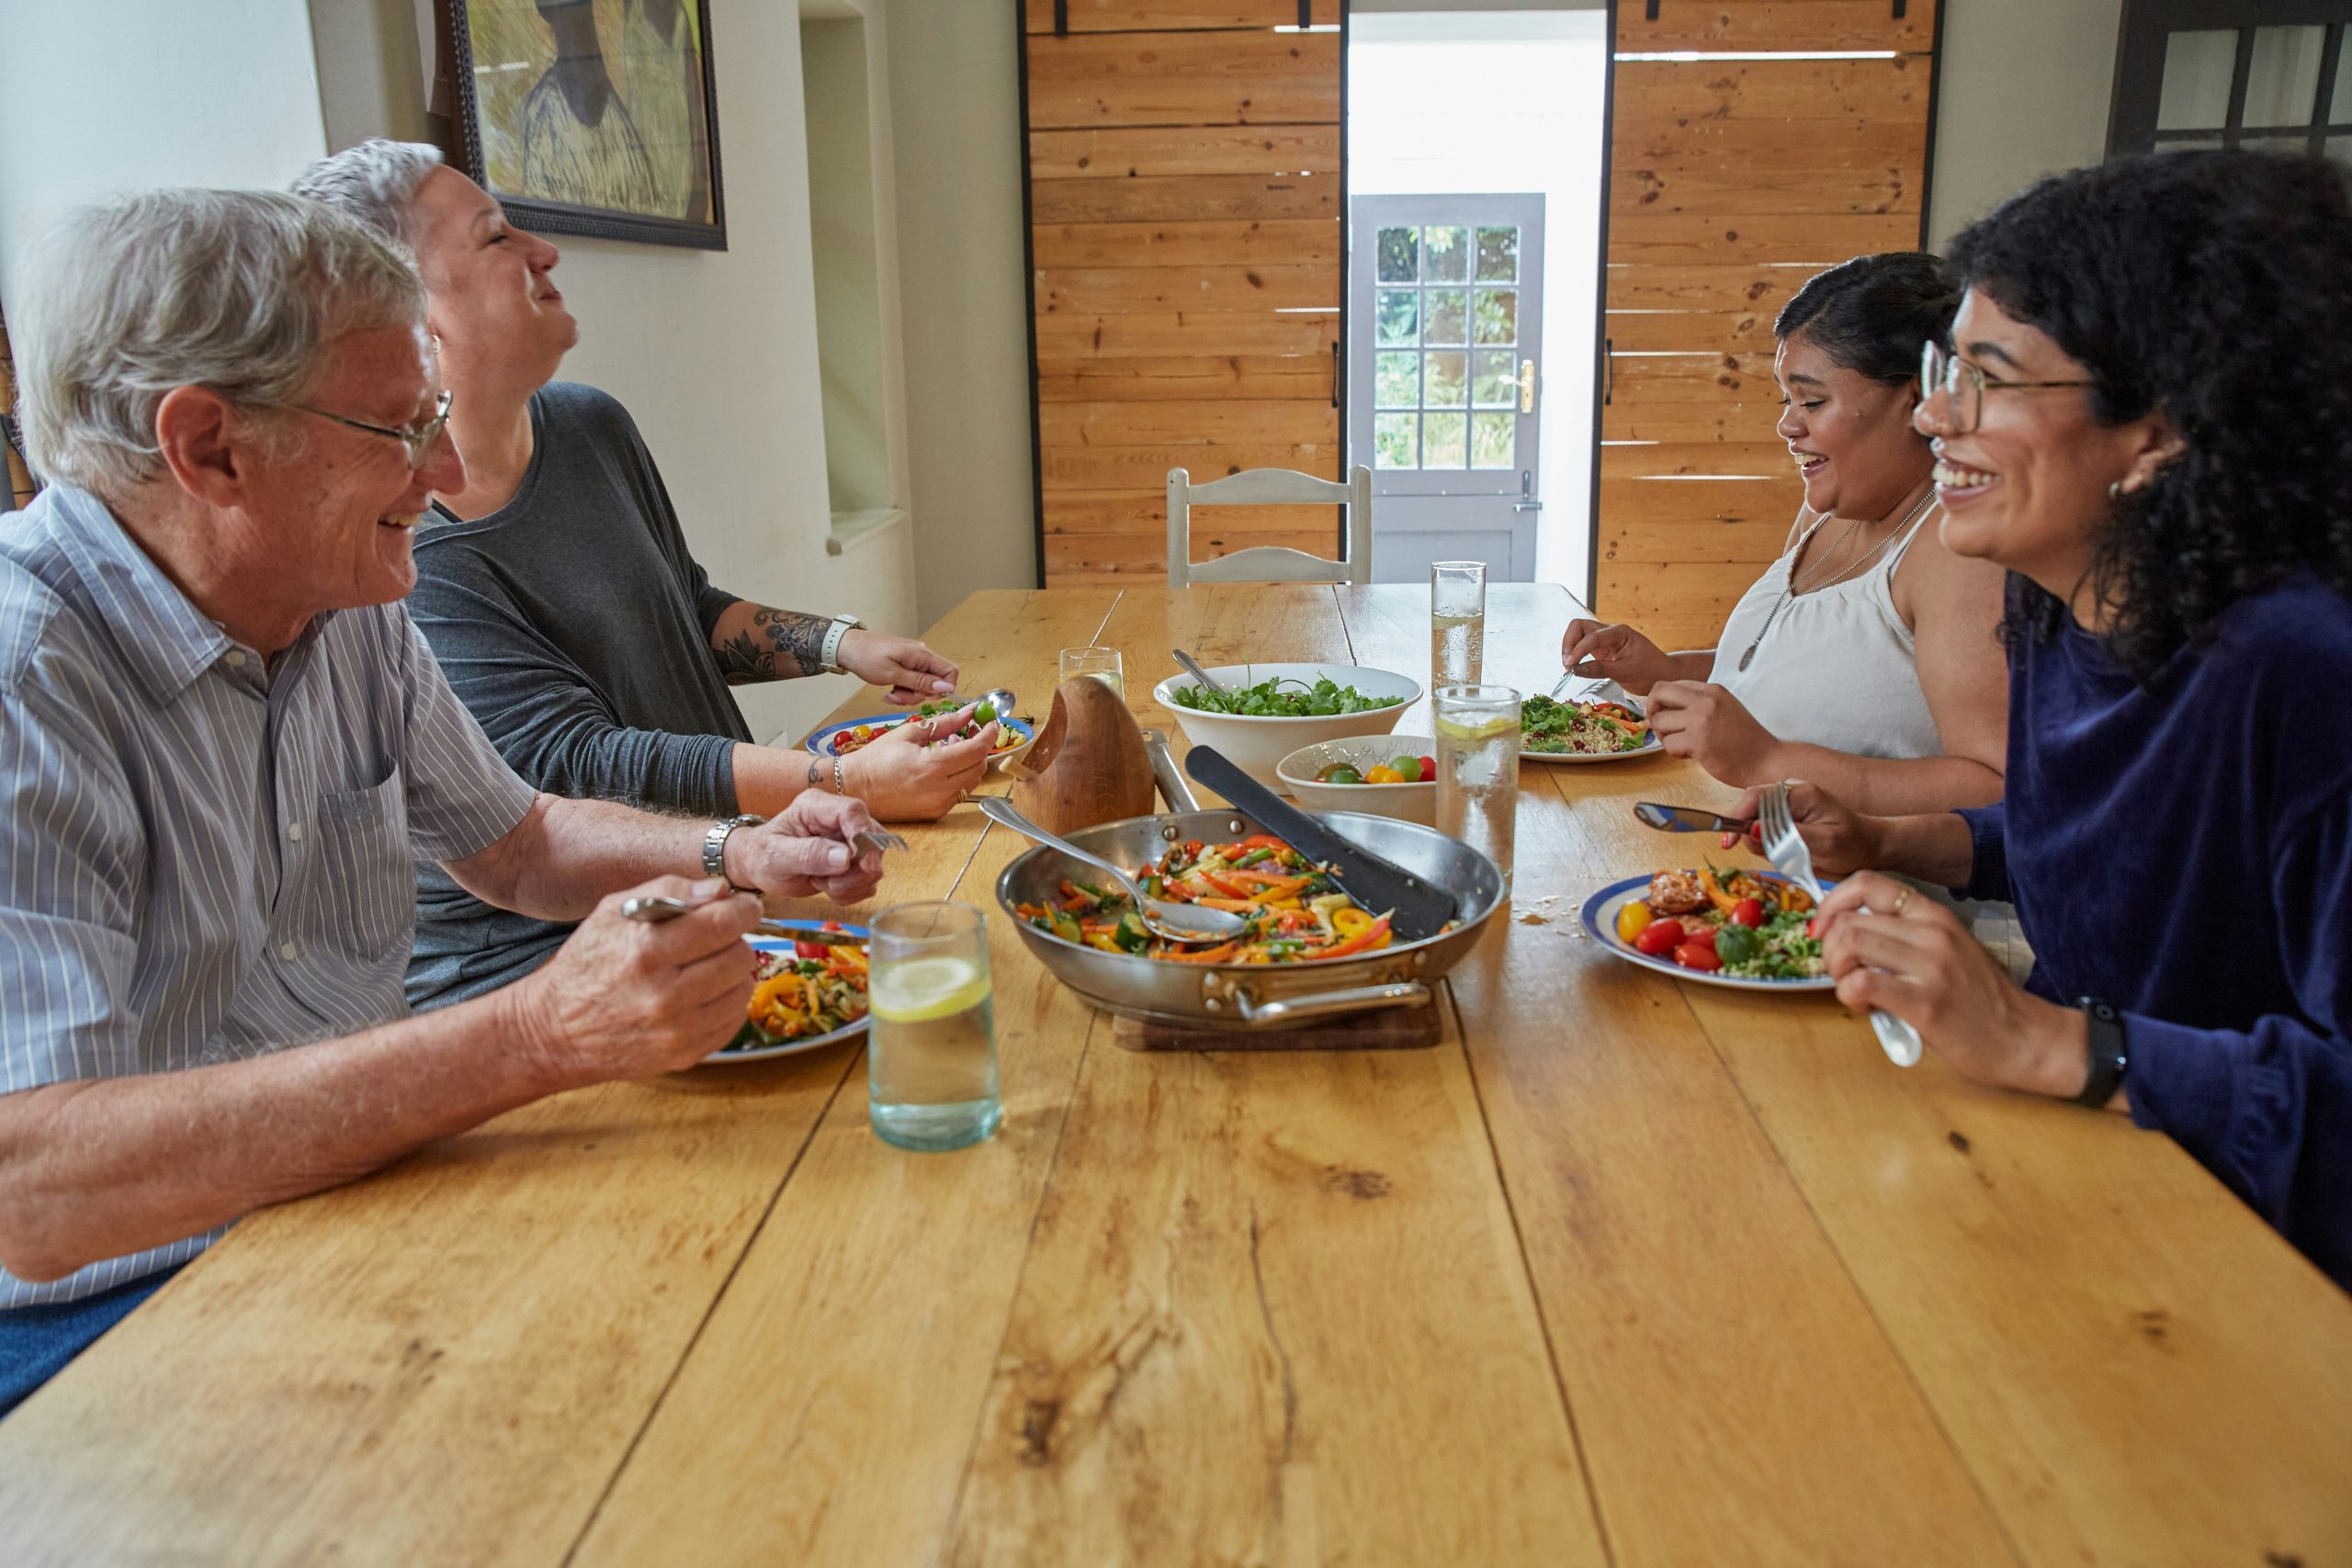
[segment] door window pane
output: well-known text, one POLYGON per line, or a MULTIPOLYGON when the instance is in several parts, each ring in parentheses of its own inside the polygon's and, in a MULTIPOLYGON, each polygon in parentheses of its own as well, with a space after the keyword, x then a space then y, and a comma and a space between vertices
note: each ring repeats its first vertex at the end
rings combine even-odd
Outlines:
POLYGON ((1412 352, 1385 351, 1375 355, 1375 407, 1414 409, 1419 403, 1419 355, 1412 352))
POLYGON ((1483 282, 1515 282, 1518 278, 1518 231, 1516 227, 1487 227, 1477 230, 1476 278, 1483 282))
POLYGON ((1510 350, 1474 350, 1472 387, 1474 403, 1484 406, 1508 406, 1517 395, 1515 355, 1510 350))
POLYGON ((1466 401, 1467 355, 1463 350, 1428 352, 1425 355, 1424 384, 1424 404, 1430 407, 1460 407, 1466 401))
POLYGON ((1425 280, 1442 282, 1467 281, 1469 265, 1469 231, 1463 228, 1431 226, 1424 230, 1425 280))
POLYGON ((1509 344, 1516 342, 1516 311, 1518 293, 1516 289, 1479 289, 1476 296, 1474 341, 1482 344, 1509 344))
POLYGON ((1421 466, 1424 469, 1465 468, 1464 434, 1466 416, 1462 412, 1431 412, 1424 414, 1424 448, 1421 466))
POLYGON ((2246 96, 2241 123, 2250 127, 2307 125, 2312 119, 2325 36, 2323 26, 2263 27, 2256 29, 2249 66, 2246 96))
POLYGON ((1418 467, 1417 415, 1410 413, 1382 413, 1374 415, 1374 446, 1375 466, 1384 468, 1410 468, 1418 467))
MULTIPOLYGON (((2352 27, 2346 27, 2343 34, 2330 106, 2327 112, 2328 124, 2352 123, 2352 27)), ((2340 155, 2332 147, 2331 155, 2340 155)))
POLYGON ((1385 227, 1379 230, 1377 240, 1377 281, 1384 283, 1412 283, 1418 279, 1419 243, 1417 228, 1407 227, 1385 227))
POLYGON ((1431 344, 1461 344, 1466 342, 1467 291, 1461 289, 1432 289, 1425 290, 1426 312, 1424 341, 1431 344))
POLYGON ((2238 35, 2234 29, 2176 31, 2168 35, 2157 122, 2159 130, 2220 128, 2225 123, 2238 35))
POLYGON ((1384 290, 1377 292, 1375 314, 1376 343, 1382 345, 1412 344, 1418 340, 1419 297, 1414 290, 1384 290))
POLYGON ((1495 413, 1481 412, 1471 415, 1472 467, 1477 468, 1508 468, 1514 466, 1516 415, 1508 412, 1495 413))

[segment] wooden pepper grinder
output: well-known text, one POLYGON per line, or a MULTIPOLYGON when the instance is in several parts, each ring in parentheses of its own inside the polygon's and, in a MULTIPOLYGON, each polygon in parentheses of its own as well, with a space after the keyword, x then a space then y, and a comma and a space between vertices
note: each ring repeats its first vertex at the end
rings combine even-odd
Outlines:
POLYGON ((1139 727, 1117 692, 1100 680, 1081 675, 1062 682, 1054 694, 1049 714, 1030 747, 1004 762, 1004 772, 1014 779, 1010 797, 1014 807, 1049 830, 1059 833, 1153 812, 1155 783, 1139 727))

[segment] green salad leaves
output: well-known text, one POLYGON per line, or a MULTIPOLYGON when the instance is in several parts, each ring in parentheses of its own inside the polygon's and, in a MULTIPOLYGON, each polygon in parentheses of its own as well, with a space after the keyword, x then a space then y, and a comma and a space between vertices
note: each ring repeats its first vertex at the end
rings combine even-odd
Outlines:
POLYGON ((1405 699, 1395 696, 1366 696, 1351 685, 1340 686, 1325 675, 1310 686, 1293 678, 1270 679, 1254 685, 1216 693, 1197 685, 1177 688, 1170 694, 1179 705, 1195 711, 1250 716, 1323 716, 1359 713, 1399 705, 1405 699))

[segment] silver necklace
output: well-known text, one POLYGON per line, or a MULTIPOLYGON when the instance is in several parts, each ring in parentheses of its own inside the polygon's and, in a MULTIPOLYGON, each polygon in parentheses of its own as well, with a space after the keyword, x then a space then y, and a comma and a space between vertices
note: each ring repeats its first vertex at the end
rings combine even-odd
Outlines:
MULTIPOLYGON (((1821 563, 1802 579, 1793 579, 1768 613, 1765 622, 1737 661, 1736 670, 1747 671, 1761 643, 1781 612, 1807 584, 1815 581, 1859 524, 1859 518, 1846 527, 1824 554, 1821 563)), ((1936 492, 1932 485, 1917 505, 1871 549, 1840 570, 1849 572, 1857 570, 1883 552, 1896 539, 1902 537, 1935 501, 1936 492)))

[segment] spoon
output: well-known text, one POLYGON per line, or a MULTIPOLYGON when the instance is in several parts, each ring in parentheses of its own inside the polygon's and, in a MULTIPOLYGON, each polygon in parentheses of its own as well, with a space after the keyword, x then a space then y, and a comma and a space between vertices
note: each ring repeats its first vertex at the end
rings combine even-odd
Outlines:
POLYGON ((1016 696, 1012 688, 1000 687, 983 693, 978 701, 991 705, 997 717, 1001 720, 1013 717, 1016 696))
POLYGON ((1209 675, 1188 651, 1178 648, 1172 650, 1172 655, 1183 669, 1194 677, 1205 690, 1222 694, 1227 689, 1209 675))
POLYGON ((1241 918, 1230 912, 1147 897, 1138 885, 1117 864, 1093 854, 1043 829, 1000 796, 982 796, 974 801, 985 815, 1012 829, 1107 874, 1133 899, 1143 925, 1154 934, 1176 943, 1225 941, 1240 933, 1246 925, 1241 918))

